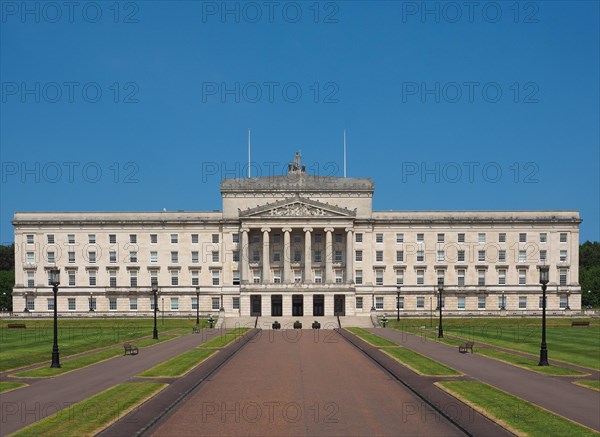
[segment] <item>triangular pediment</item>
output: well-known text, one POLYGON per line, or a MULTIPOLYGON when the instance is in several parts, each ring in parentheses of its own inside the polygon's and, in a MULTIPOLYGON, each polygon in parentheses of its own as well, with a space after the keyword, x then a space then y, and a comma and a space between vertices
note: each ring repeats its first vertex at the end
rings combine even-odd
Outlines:
POLYGON ((353 211, 333 205, 301 197, 295 197, 290 199, 286 199, 242 211, 240 211, 240 217, 253 218, 283 217, 302 218, 313 218, 317 217, 340 218, 354 217, 357 211, 353 211))

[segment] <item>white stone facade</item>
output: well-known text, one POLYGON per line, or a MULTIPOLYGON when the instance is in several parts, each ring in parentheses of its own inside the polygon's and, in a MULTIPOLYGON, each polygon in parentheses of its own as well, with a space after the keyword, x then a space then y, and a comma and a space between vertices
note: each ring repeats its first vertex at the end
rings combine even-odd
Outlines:
POLYGON ((156 277, 160 290, 158 309, 172 315, 195 315, 197 292, 202 315, 222 310, 228 315, 297 316, 344 315, 369 315, 371 311, 395 313, 397 294, 400 290, 401 313, 413 316, 430 316, 437 306, 438 277, 444 277, 444 308, 447 314, 482 315, 541 314, 538 266, 550 265, 547 308, 551 315, 582 308, 578 280, 579 214, 575 211, 372 211, 373 182, 369 179, 310 176, 295 168, 288 176, 224 180, 221 185, 223 212, 164 212, 130 213, 72 212, 57 213, 19 212, 14 216, 16 263, 13 309, 16 313, 28 308, 30 315, 51 315, 53 298, 47 271, 56 265, 62 271, 57 310, 63 315, 99 314, 120 316, 148 315, 151 311, 151 281, 156 277), (91 301, 96 313, 88 312, 91 301))

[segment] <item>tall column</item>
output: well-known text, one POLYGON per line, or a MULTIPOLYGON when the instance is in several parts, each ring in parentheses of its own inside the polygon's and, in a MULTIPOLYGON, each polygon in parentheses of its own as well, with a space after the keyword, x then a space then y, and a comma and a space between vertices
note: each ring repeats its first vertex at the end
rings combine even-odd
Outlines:
POLYGON ((249 240, 248 235, 249 229, 245 228, 240 229, 242 235, 241 242, 242 247, 240 261, 240 275, 241 283, 245 284, 249 283, 249 273, 248 269, 249 261, 249 240))
POLYGON ((305 232, 304 253, 304 283, 313 283, 312 272, 312 257, 311 236, 312 228, 304 228, 303 231, 305 232))
POLYGON ((353 228, 346 228, 346 260, 346 283, 352 283, 353 279, 353 228))
POLYGON ((284 247, 283 260, 284 264, 283 275, 283 283, 292 283, 291 272, 291 247, 290 238, 291 228, 283 228, 282 230, 284 234, 284 247))
POLYGON ((333 259, 333 251, 332 236, 333 228, 325 228, 324 230, 326 233, 326 245, 325 250, 326 248, 325 259, 325 276, 326 274, 325 283, 334 283, 333 268, 332 269, 333 259))
POLYGON ((270 228, 262 228, 261 230, 263 233, 263 240, 262 263, 262 283, 266 284, 270 283, 270 249, 269 236, 270 228))

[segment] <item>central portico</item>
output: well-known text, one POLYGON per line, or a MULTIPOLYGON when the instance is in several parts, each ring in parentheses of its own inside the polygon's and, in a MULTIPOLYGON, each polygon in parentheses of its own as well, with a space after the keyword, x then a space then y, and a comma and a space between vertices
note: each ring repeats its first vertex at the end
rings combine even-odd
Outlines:
POLYGON ((369 216, 374 186, 370 179, 323 177, 306 175, 297 155, 286 176, 223 180, 222 187, 224 217, 231 226, 238 226, 241 235, 239 260, 241 313, 256 316, 318 316, 353 313, 355 292, 352 267, 354 226, 356 218, 369 216))

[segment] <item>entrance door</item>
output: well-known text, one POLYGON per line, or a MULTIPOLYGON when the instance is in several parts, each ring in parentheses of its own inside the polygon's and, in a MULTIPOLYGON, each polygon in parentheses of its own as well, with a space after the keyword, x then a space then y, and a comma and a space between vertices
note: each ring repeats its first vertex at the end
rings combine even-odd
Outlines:
POLYGON ((313 316, 324 316, 324 295, 314 295, 313 298, 313 316))
POLYGON ((276 316, 281 317, 282 315, 282 295, 272 295, 271 298, 271 316, 276 316))
POLYGON ((303 316, 303 295, 293 295, 292 298, 292 315, 295 316, 303 316))
POLYGON ((334 298, 334 315, 345 316, 345 295, 335 295, 334 298))
POLYGON ((253 295, 255 296, 251 296, 251 316, 261 316, 261 296, 257 295, 253 295))

